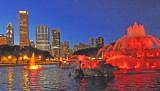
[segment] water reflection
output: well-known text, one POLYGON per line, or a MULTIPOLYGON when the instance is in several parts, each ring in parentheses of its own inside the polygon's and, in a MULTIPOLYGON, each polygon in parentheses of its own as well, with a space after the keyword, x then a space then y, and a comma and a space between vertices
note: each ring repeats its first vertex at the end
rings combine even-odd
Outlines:
POLYGON ((81 83, 81 91, 90 90, 103 90, 107 88, 107 84, 114 80, 114 77, 87 77, 82 79, 80 85, 81 83))
POLYGON ((113 83, 111 85, 110 83, 107 89, 123 90, 148 90, 146 91, 160 90, 159 88, 160 84, 156 84, 160 82, 159 76, 160 74, 158 71, 146 71, 138 72, 132 71, 128 71, 128 73, 118 74, 116 76, 113 83))
POLYGON ((13 75, 13 68, 11 67, 9 67, 7 71, 8 71, 8 74, 6 76, 8 81, 7 82, 8 85, 7 86, 8 90, 11 91, 13 90, 13 83, 14 81, 12 73, 13 75))
POLYGON ((20 87, 24 90, 30 90, 29 85, 30 81, 29 83, 29 77, 28 73, 29 75, 28 70, 24 69, 22 71, 22 82, 21 80, 22 87, 20 87))
POLYGON ((77 91, 81 91, 104 90, 160 90, 159 88, 160 86, 160 72, 159 70, 149 71, 143 71, 145 72, 137 71, 132 71, 126 70, 122 72, 118 73, 116 73, 115 77, 108 78, 102 77, 90 77, 82 79, 75 79, 73 76, 73 69, 60 69, 59 67, 51 65, 47 66, 47 65, 42 67, 45 69, 39 70, 29 70, 24 68, 24 66, 16 67, 1 67, 0 70, 0 91, 7 91, 5 90, 14 91, 20 91, 18 90, 28 91, 43 90, 41 91, 48 90, 62 90, 77 91), (68 77, 68 72, 71 72, 72 76, 68 77))
POLYGON ((39 76, 41 76, 41 71, 39 70, 33 70, 23 69, 22 72, 22 81, 21 82, 23 90, 34 90, 32 89, 37 90, 41 90, 39 83, 39 76))
POLYGON ((30 83, 29 86, 31 89, 40 90, 41 90, 40 86, 39 85, 39 76, 41 76, 40 72, 39 71, 41 70, 29 70, 29 79, 30 83))

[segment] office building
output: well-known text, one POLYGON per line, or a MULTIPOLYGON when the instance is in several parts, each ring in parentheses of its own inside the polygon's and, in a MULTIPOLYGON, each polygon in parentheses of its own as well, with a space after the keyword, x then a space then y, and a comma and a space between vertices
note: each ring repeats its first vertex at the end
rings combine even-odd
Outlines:
POLYGON ((103 47, 104 45, 104 39, 102 37, 98 37, 97 39, 96 37, 96 47, 103 47))
POLYGON ((81 43, 80 41, 79 45, 75 45, 77 44, 73 45, 73 52, 84 49, 89 48, 90 48, 90 45, 88 45, 84 43, 81 43))
POLYGON ((94 38, 90 38, 89 41, 90 48, 94 48, 94 38))
POLYGON ((62 42, 60 42, 60 57, 64 57, 64 43, 62 42))
POLYGON ((0 34, 0 45, 7 45, 7 37, 2 34, 0 34))
POLYGON ((12 26, 11 22, 9 22, 6 29, 6 33, 7 41, 7 45, 12 45, 13 47, 14 43, 14 33, 13 24, 12 26))
POLYGON ((20 47, 29 46, 29 36, 28 23, 28 13, 29 12, 25 11, 21 10, 23 11, 19 11, 19 43, 20 47))
POLYGON ((78 45, 76 44, 74 45, 73 46, 73 52, 78 51, 78 45))
POLYGON ((60 57, 60 30, 58 29, 52 29, 52 50, 51 48, 52 52, 52 56, 55 57, 60 57))
POLYGON ((49 29, 47 25, 37 25, 36 30, 36 48, 40 50, 51 52, 50 49, 51 49, 50 46, 51 48, 50 43, 49 30, 49 29))
POLYGON ((30 40, 30 46, 34 47, 35 48, 34 40, 30 40))
POLYGON ((70 42, 66 41, 64 43, 64 55, 65 59, 67 57, 69 57, 70 52, 69 47, 69 43, 70 42))
POLYGON ((69 49, 69 57, 71 57, 73 53, 73 50, 69 49))
POLYGON ((70 56, 70 55, 69 42, 67 41, 63 42, 65 43, 61 42, 60 45, 60 53, 61 57, 66 58, 70 56))

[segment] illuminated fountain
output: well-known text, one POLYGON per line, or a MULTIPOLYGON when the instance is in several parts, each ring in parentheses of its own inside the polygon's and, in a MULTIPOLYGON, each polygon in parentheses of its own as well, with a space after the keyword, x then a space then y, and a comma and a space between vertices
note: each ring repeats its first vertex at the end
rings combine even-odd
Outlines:
POLYGON ((29 66, 29 69, 40 69, 40 65, 37 65, 35 62, 36 58, 35 57, 35 53, 32 53, 32 55, 29 66))
POLYGON ((160 40, 157 38, 146 34, 143 25, 137 25, 136 21, 133 26, 128 27, 127 34, 128 35, 125 35, 119 39, 118 39, 114 45, 115 46, 109 45, 104 46, 102 49, 101 48, 97 54, 97 57, 102 57, 104 61, 105 59, 107 64, 108 63, 109 63, 113 65, 113 66, 117 66, 122 69, 133 69, 138 68, 142 69, 155 68, 160 68, 160 40))
POLYGON ((84 55, 74 55, 69 58, 70 61, 74 61, 76 62, 72 65, 80 64, 79 63, 80 60, 82 62, 81 67, 82 68, 98 68, 98 63, 103 60, 92 60, 92 58, 90 57, 88 57, 84 55))
POLYGON ((77 68, 75 70, 75 77, 77 78, 81 78, 85 76, 88 76, 86 77, 91 76, 91 77, 94 76, 106 76, 104 77, 114 76, 113 72, 115 72, 113 71, 120 69, 117 67, 115 67, 110 64, 105 64, 105 61, 99 60, 94 60, 90 57, 88 57, 84 55, 74 55, 68 59, 71 61, 73 61, 75 62, 71 65, 74 66, 72 65, 77 65, 77 68))
POLYGON ((77 61, 76 63, 80 62, 80 65, 81 69, 79 69, 76 71, 78 75, 81 73, 92 76, 99 76, 103 75, 103 76, 112 74, 114 71, 120 68, 121 69, 160 69, 160 40, 157 38, 150 35, 147 35, 143 26, 144 25, 137 25, 136 21, 133 26, 128 27, 127 34, 128 35, 125 35, 116 41, 114 45, 108 44, 106 45, 98 51, 97 56, 97 58, 93 60, 91 57, 88 57, 84 55, 74 55, 68 59, 71 61, 77 61), (82 72, 78 71, 82 69, 82 72), (103 73, 104 74, 99 74, 99 73, 103 73))

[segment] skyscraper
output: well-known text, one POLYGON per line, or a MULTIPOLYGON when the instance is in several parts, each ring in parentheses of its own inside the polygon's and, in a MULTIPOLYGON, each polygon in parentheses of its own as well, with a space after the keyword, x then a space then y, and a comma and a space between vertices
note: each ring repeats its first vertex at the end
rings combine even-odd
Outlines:
POLYGON ((70 52, 69 47, 69 43, 70 42, 66 41, 64 43, 64 57, 69 57, 70 52))
POLYGON ((61 42, 60 45, 60 53, 61 57, 65 58, 70 56, 70 55, 69 42, 67 41, 63 42, 65 43, 61 42))
POLYGON ((60 42, 60 57, 64 57, 64 43, 62 42, 60 42))
POLYGON ((73 45, 73 52, 78 51, 78 46, 80 45, 75 45, 77 44, 73 45))
POLYGON ((7 42, 8 45, 14 45, 14 33, 13 24, 12 26, 11 22, 9 22, 6 29, 7 42))
POLYGON ((96 47, 100 47, 104 46, 104 39, 102 37, 98 37, 97 39, 96 37, 96 47))
POLYGON ((94 38, 90 38, 89 41, 90 48, 93 48, 94 46, 94 38))
POLYGON ((59 57, 60 55, 60 30, 58 29, 52 29, 52 56, 55 57, 59 57))
POLYGON ((36 30, 36 47, 41 50, 45 51, 49 51, 50 53, 50 40, 49 33, 49 29, 47 25, 37 25, 36 30))
POLYGON ((73 52, 73 50, 69 49, 69 57, 72 56, 73 52))
POLYGON ((2 34, 0 34, 0 45, 6 45, 7 43, 7 37, 2 34))
POLYGON ((20 11, 19 12, 19 43, 20 47, 29 46, 29 36, 28 23, 28 12, 23 10, 22 10, 20 11))
POLYGON ((79 42, 79 45, 75 45, 77 44, 73 45, 73 52, 84 49, 89 48, 90 48, 90 45, 88 45, 84 43, 79 42))

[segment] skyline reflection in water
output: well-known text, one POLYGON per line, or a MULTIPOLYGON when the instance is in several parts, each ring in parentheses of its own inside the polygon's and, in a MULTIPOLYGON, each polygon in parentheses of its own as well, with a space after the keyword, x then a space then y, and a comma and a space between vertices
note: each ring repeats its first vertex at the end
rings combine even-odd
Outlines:
POLYGON ((82 79, 75 79, 73 76, 73 69, 61 69, 57 66, 53 65, 43 65, 43 68, 45 69, 39 70, 30 70, 26 69, 26 66, 8 67, 0 67, 0 91, 3 90, 1 91, 11 90, 9 91, 21 90, 28 91, 37 90, 41 91, 46 90, 69 90, 73 91, 78 90, 82 91, 89 90, 160 90, 159 88, 160 86, 160 71, 158 70, 150 71, 146 71, 140 72, 131 70, 127 71, 125 71, 122 73, 116 73, 115 77, 110 78, 100 77, 90 77, 82 79), (68 72, 72 72, 72 76, 68 77, 68 72))

